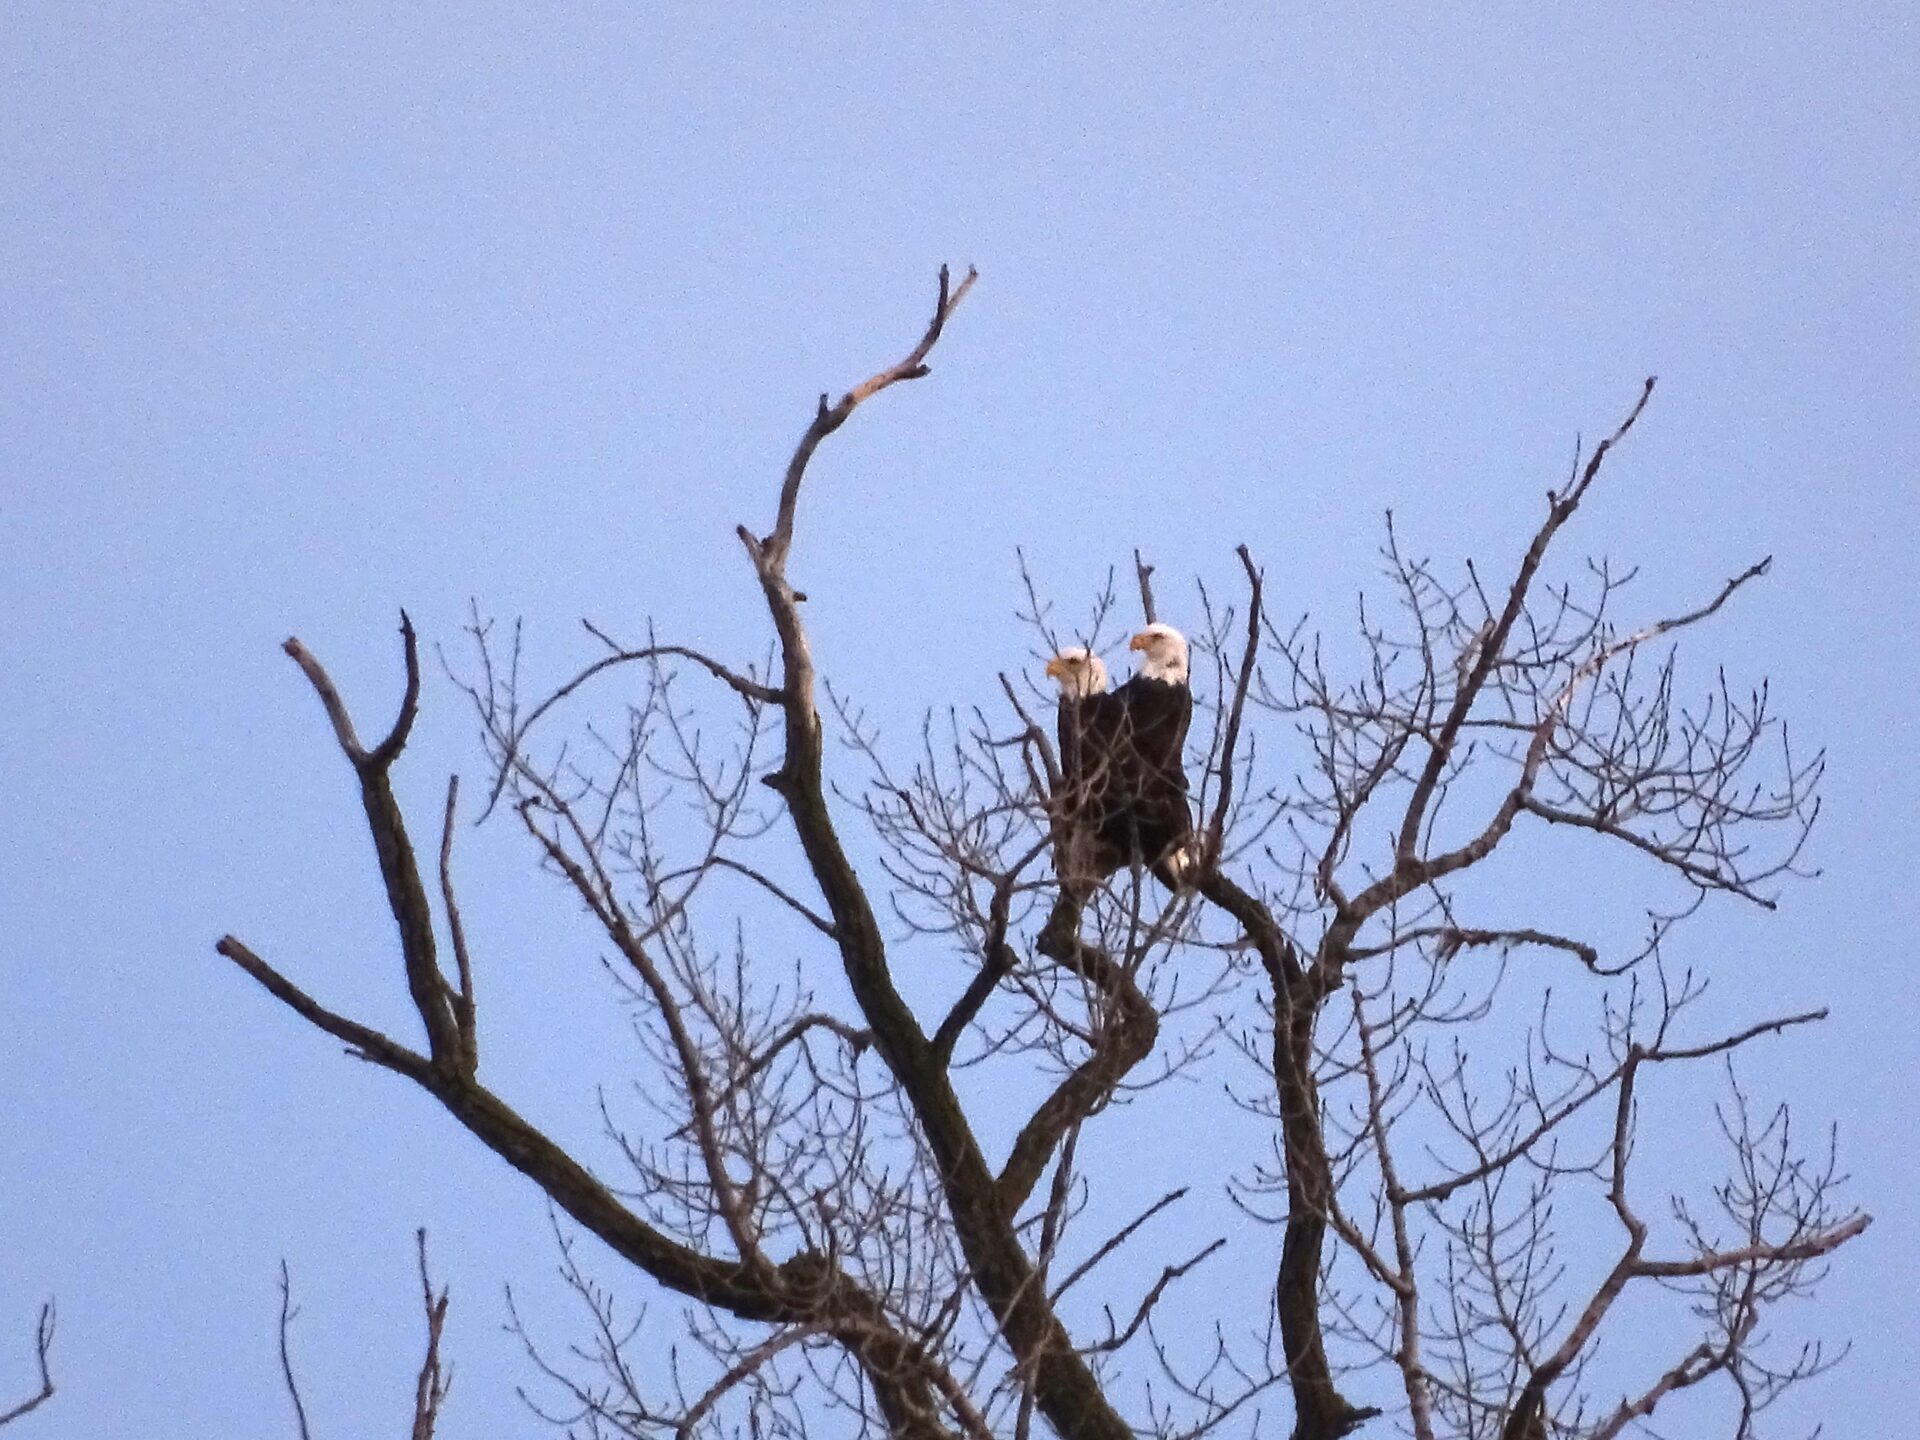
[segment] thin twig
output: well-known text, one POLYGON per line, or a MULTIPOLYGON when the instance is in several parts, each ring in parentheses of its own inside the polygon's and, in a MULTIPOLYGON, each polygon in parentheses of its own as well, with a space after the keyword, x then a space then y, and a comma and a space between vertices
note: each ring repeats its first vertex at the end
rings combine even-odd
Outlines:
POLYGON ((440 1357, 440 1343, 449 1303, 449 1292, 444 1286, 436 1296, 428 1268, 426 1229, 416 1230, 417 1257, 423 1305, 427 1326, 427 1347, 416 1382, 412 1440, 432 1440, 440 1409, 450 1387, 450 1376, 443 1375, 440 1357))
POLYGON ((1136 548, 1133 553, 1137 579, 1145 624, 1150 625, 1157 623, 1156 604, 1150 580, 1156 568, 1143 560, 1140 551, 1136 548))
POLYGON ((34 1411, 54 1395, 56 1389, 50 1369, 50 1351, 55 1332, 56 1314, 54 1302, 50 1299, 42 1305, 35 1328, 35 1354, 40 1386, 33 1395, 0 1415, 0 1427, 8 1424, 34 1411))
POLYGON ((1160 1276, 1141 1301, 1133 1317, 1123 1330, 1086 1348, 1092 1353, 1109 1353, 1124 1346, 1138 1330, 1158 1303, 1169 1285, 1185 1275, 1226 1244, 1226 1237, 1220 1237, 1181 1263, 1164 1267, 1160 1276))
POLYGON ((1223 734, 1219 776, 1220 783, 1213 817, 1208 828, 1207 850, 1209 863, 1216 863, 1223 851, 1224 833, 1233 798, 1235 757, 1245 702, 1256 665, 1262 626, 1262 577, 1252 560, 1247 545, 1241 544, 1235 548, 1249 582, 1246 644, 1223 734))
POLYGON ((898 381, 922 378, 930 371, 923 362, 943 332, 945 324, 978 278, 972 267, 957 288, 950 288, 948 268, 942 265, 934 315, 922 339, 904 359, 849 390, 832 406, 823 393, 816 414, 791 458, 781 489, 774 531, 758 544, 758 561, 774 571, 781 571, 791 546, 800 486, 810 459, 821 441, 840 427, 858 405, 898 381))
POLYGON ((1190 1188, 1184 1186, 1163 1195, 1144 1211, 1101 1244, 1064 1279, 1052 1290, 1050 1298, 1055 1302, 1128 1240, 1150 1219, 1185 1196, 1190 1188))
POLYGON ((283 1257, 280 1264, 279 1288, 281 1298, 278 1329, 279 1355, 284 1384, 294 1408, 300 1440, 311 1440, 307 1414, 290 1357, 289 1334, 292 1320, 300 1313, 291 1300, 290 1276, 287 1263, 283 1257))
POLYGON ((472 966, 462 916, 456 900, 452 874, 452 847, 459 782, 458 775, 451 775, 449 781, 443 819, 443 830, 439 860, 440 885, 454 951, 459 982, 453 1005, 465 1069, 470 1073, 477 1068, 477 1033, 472 966))

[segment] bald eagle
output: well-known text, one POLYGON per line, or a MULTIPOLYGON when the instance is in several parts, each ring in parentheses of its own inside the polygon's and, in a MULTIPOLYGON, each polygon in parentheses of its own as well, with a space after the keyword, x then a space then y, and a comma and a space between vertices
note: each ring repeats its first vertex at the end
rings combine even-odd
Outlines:
POLYGON ((1046 674, 1060 685, 1058 720, 1061 782, 1053 805, 1055 869, 1081 900, 1118 867, 1137 861, 1150 867, 1163 882, 1175 888, 1188 877, 1192 828, 1182 754, 1192 709, 1186 640, 1174 627, 1155 623, 1133 637, 1130 648, 1145 653, 1140 671, 1117 691, 1108 692, 1108 672, 1099 658, 1081 646, 1063 650, 1049 662, 1046 674))
POLYGON ((1181 633, 1169 624, 1153 623, 1131 638, 1129 650, 1145 653, 1141 668, 1112 697, 1119 707, 1114 752, 1121 805, 1109 807, 1102 832, 1103 841, 1150 866, 1165 883, 1178 886, 1191 866, 1192 821, 1188 805, 1188 782, 1183 765, 1183 750, 1192 715, 1188 643, 1181 633))
POLYGON ((1123 713, 1117 697, 1109 692, 1109 673, 1099 657, 1083 646, 1064 648, 1048 662, 1045 674, 1059 684, 1057 728, 1061 780, 1053 804, 1055 870, 1069 889, 1083 902, 1095 885, 1125 862, 1128 854, 1123 842, 1112 841, 1113 818, 1124 810, 1115 751, 1123 713))

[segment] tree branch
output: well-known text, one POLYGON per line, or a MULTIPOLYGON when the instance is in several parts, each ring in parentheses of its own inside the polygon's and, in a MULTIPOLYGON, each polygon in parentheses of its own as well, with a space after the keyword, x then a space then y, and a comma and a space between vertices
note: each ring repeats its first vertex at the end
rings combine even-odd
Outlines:
POLYGON ((1109 1353, 1123 1347, 1137 1332, 1159 1302, 1169 1285, 1185 1275, 1226 1244, 1225 1238, 1221 1236, 1181 1263, 1165 1266, 1157 1280, 1140 1302, 1131 1320, 1122 1330, 1088 1348, 1090 1353, 1109 1353))
POLYGON ((361 749, 345 706, 326 671, 297 638, 287 640, 282 648, 299 666, 323 703, 342 749, 359 776, 363 802, 389 904, 399 930, 409 990, 427 1033, 434 1064, 459 1065, 465 1049, 450 997, 452 992, 438 966, 432 917, 416 858, 387 774, 404 745, 417 713, 420 679, 417 647, 411 623, 402 611, 407 686, 398 718, 386 738, 370 753, 361 749))
POLYGON ((54 1395, 56 1389, 50 1369, 50 1351, 55 1332, 56 1316, 54 1301, 48 1300, 41 1307, 35 1327, 35 1356, 39 1379, 38 1390, 26 1399, 0 1414, 0 1426, 4 1426, 36 1410, 54 1395))
MULTIPOLYGON (((1049 955, 1096 987, 1112 1008, 1095 1035, 1092 1054, 1069 1074, 1038 1107, 1016 1137, 996 1185, 1000 1203, 1008 1216, 1016 1213, 1027 1200, 1062 1138, 1106 1104, 1128 1073, 1152 1052, 1159 1031, 1159 1016, 1129 973, 1100 950, 1072 937, 1064 947, 1043 939, 1049 955)), ((1060 905, 1072 903, 1063 894, 1060 905)))
POLYGON ((778 705, 784 698, 781 691, 742 675, 702 652, 686 646, 651 644, 642 648, 626 648, 590 621, 582 618, 581 625, 613 652, 587 668, 551 696, 535 711, 529 714, 527 724, 589 679, 610 667, 641 660, 654 660, 665 657, 686 659, 700 666, 748 701, 778 705))
POLYGON ((470 1074, 476 1070, 478 1061, 477 1028, 471 960, 463 922, 456 898, 452 875, 452 846, 459 781, 457 774, 449 777, 439 861, 441 893, 455 955, 459 983, 452 1004, 459 1040, 460 1067, 470 1074))
MULTIPOLYGON (((1501 1430, 1502 1440, 1534 1440, 1544 1433, 1547 1391, 1579 1362, 1582 1352, 1628 1284, 1641 1278, 1669 1282, 1746 1268, 1788 1270, 1831 1253, 1867 1229, 1871 1217, 1857 1213, 1841 1223, 1817 1227, 1810 1225, 1828 1180, 1806 1180, 1802 1166, 1782 1155, 1779 1178, 1810 1185, 1810 1201, 1790 1215, 1793 1232, 1785 1241, 1761 1240, 1761 1225, 1774 1208, 1776 1190, 1761 1194, 1741 1221, 1751 1243, 1723 1251, 1701 1243, 1699 1253, 1687 1260, 1665 1261, 1644 1258, 1650 1226, 1635 1213, 1627 1197, 1627 1171, 1632 1148, 1636 1084, 1643 1065, 1700 1059, 1726 1053, 1758 1036, 1813 1021, 1824 1011, 1766 1021, 1700 1046, 1667 1048, 1630 1042, 1613 1078, 1618 1091, 1607 1162, 1608 1201, 1628 1239, 1625 1247, 1551 1354, 1530 1366, 1501 1430)), ((1742 1141, 1743 1158, 1751 1160, 1751 1152, 1742 1141)), ((1732 1213, 1728 1190, 1721 1197, 1732 1213)), ((1676 1211, 1685 1222, 1685 1206, 1676 1211)))
POLYGON ((1435 941, 1435 955, 1441 959, 1450 958, 1462 949, 1527 945, 1560 950, 1573 955, 1589 970, 1597 974, 1612 973, 1601 969, 1597 950, 1590 944, 1529 927, 1490 929, 1450 925, 1414 927, 1379 945, 1353 948, 1349 953, 1350 960, 1360 961, 1392 953, 1408 945, 1428 940, 1435 941))
POLYGON ((943 265, 939 277, 939 292, 932 320, 920 341, 904 359, 849 390, 831 407, 823 393, 817 413, 791 458, 782 486, 774 531, 759 544, 766 564, 777 570, 783 566, 791 546, 799 491, 809 461, 820 442, 843 424, 859 404, 899 381, 925 377, 930 372, 923 362, 942 334, 948 320, 978 278, 972 267, 957 288, 950 291, 948 269, 943 265))
MULTIPOLYGON (((822 1013, 810 1013, 798 1017, 735 1075, 713 1100, 714 1109, 720 1109, 729 1104, 735 1095, 747 1086, 790 1046, 812 1029, 825 1029, 839 1037, 857 1056, 872 1045, 872 1032, 850 1025, 834 1016, 822 1013)), ((688 1121, 672 1132, 675 1138, 682 1138, 693 1122, 688 1121)))
POLYGON ((426 1350, 416 1382, 411 1440, 432 1440, 441 1405, 448 1392, 450 1376, 443 1374, 440 1358, 440 1342, 449 1303, 449 1291, 444 1287, 435 1295, 428 1267, 426 1230, 422 1228, 416 1231, 418 1266, 427 1331, 426 1350))
POLYGON ((280 1265, 279 1288, 281 1293, 278 1330, 278 1348, 283 1381, 294 1409, 299 1440, 312 1440, 305 1406, 299 1390, 294 1368, 291 1361, 289 1340, 291 1323, 298 1313, 298 1309, 292 1303, 289 1271, 284 1257, 280 1265))
POLYGON ((1153 1217, 1186 1196, 1190 1188, 1183 1186, 1162 1196, 1100 1245, 1063 1280, 1052 1289, 1050 1298, 1056 1301, 1119 1248, 1153 1217))
POLYGON ((1133 554, 1144 620, 1147 625, 1157 624, 1157 616, 1154 595, 1150 581, 1156 567, 1143 560, 1140 551, 1136 548, 1133 554))
POLYGON ((818 443, 845 421, 859 403, 895 382, 926 374, 922 362, 975 278, 973 272, 953 291, 943 268, 934 318, 922 340, 905 360, 850 391, 831 408, 824 400, 788 465, 773 532, 760 540, 743 526, 736 531, 754 566, 775 628, 782 657, 786 749, 780 768, 765 780, 783 799, 805 857, 827 903, 848 984, 874 1035, 876 1050, 899 1083, 928 1142, 961 1249, 1011 1351, 1031 1373, 1039 1407, 1065 1440, 1131 1440, 1133 1430, 1111 1405, 1091 1367, 1075 1350, 1039 1285, 946 1072, 889 974, 886 946, 867 893, 848 858, 826 802, 821 724, 814 700, 815 668, 796 593, 786 575, 800 485, 818 443))
POLYGON ((1298 953, 1265 904, 1215 869, 1202 880, 1201 895, 1237 920, 1259 954, 1272 987, 1270 1064, 1282 1136, 1287 1208, 1275 1294, 1287 1372, 1295 1403, 1294 1440, 1337 1440, 1379 1411, 1353 1405, 1337 1387, 1327 1353, 1320 1298, 1322 1251, 1334 1197, 1334 1177, 1322 1127, 1319 1087, 1314 1072, 1314 1025, 1321 1003, 1341 982, 1341 965, 1324 954, 1309 968, 1302 968, 1298 953))
POLYGON ((1253 563, 1246 544, 1235 548, 1249 582, 1246 644, 1223 734, 1219 775, 1220 784, 1213 816, 1207 831, 1208 864, 1215 864, 1223 851, 1225 828, 1232 804, 1236 753, 1245 702, 1256 665, 1262 626, 1262 576, 1253 563))
POLYGON ((706 868, 724 869, 740 875, 754 883, 792 910, 830 940, 836 936, 832 923, 760 871, 718 852, 702 857, 699 865, 661 875, 656 883, 664 885, 686 877, 706 868))
POLYGON ((931 1047, 936 1064, 948 1066, 959 1037, 976 1017, 1001 980, 1011 973, 1018 959, 1007 942, 1013 889, 1021 872, 1050 842, 1043 836, 1004 874, 997 879, 989 905, 988 928, 982 950, 983 966, 937 1030, 931 1047))
POLYGON ((1656 380, 1649 376, 1635 404, 1613 434, 1598 444, 1578 479, 1561 496, 1549 492, 1549 514, 1532 539, 1509 591, 1501 614, 1485 640, 1479 646, 1466 680, 1460 685, 1409 800, 1396 844, 1396 857, 1403 865, 1411 862, 1426 811, 1451 755, 1459 734, 1522 613, 1535 576, 1557 532, 1575 513, 1612 447, 1631 430, 1650 399, 1656 380))
POLYGON ((699 1424, 729 1391, 735 1388, 783 1351, 827 1333, 827 1327, 821 1324, 806 1324, 783 1329, 768 1340, 752 1348, 703 1392, 676 1423, 674 1429, 676 1440, 692 1440, 699 1424))
POLYGON ((1635 1260, 1629 1272, 1632 1277, 1671 1279, 1701 1276, 1722 1270, 1760 1263, 1799 1263, 1825 1256, 1865 1231, 1873 1221, 1871 1215, 1859 1214, 1841 1224, 1788 1242, 1776 1243, 1759 1243, 1724 1251, 1711 1251, 1686 1260, 1635 1260))
POLYGON ((744 1265, 712 1258, 674 1242, 632 1214, 578 1162, 471 1077, 439 1067, 374 1030, 333 1013, 296 987, 231 935, 216 948, 307 1022, 347 1043, 357 1055, 407 1077, 429 1093, 496 1154, 533 1179, 556 1204, 621 1255, 671 1289, 721 1306, 746 1319, 771 1320, 803 1318, 806 1312, 779 1288, 751 1275, 744 1265))
POLYGON ((216 942, 215 951, 238 966, 278 1000, 315 1027, 343 1042, 358 1057, 417 1080, 428 1072, 431 1062, 379 1032, 327 1009, 277 971, 237 938, 228 934, 216 942))

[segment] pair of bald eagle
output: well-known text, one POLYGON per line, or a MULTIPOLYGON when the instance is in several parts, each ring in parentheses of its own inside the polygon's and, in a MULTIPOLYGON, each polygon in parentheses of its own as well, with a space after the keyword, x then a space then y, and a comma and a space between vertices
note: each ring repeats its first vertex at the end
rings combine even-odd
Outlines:
POLYGON ((1054 805, 1055 865, 1064 885, 1084 900, 1096 884, 1122 866, 1142 862, 1173 889, 1192 877, 1196 859, 1182 754, 1193 711, 1187 641, 1174 627, 1156 622, 1132 637, 1129 648, 1145 655, 1139 671, 1117 690, 1110 690, 1108 671, 1099 657, 1083 646, 1063 649, 1049 661, 1045 673, 1059 684, 1058 735, 1061 778, 1054 805))

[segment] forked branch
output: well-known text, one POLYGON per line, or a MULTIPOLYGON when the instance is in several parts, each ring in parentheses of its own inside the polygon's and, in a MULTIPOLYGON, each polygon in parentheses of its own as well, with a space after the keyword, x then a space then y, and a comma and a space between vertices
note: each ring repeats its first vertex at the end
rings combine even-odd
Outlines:
POLYGON ((976 281, 978 273, 971 267, 957 288, 950 288, 949 270, 942 265, 935 311, 926 332, 905 358, 850 389, 832 405, 822 393, 816 414, 790 460, 782 485, 774 530, 759 545, 761 562, 777 570, 782 567, 791 548, 798 497, 805 471, 820 442, 844 424, 858 405, 897 382, 925 377, 930 372, 924 362, 942 333, 949 318, 976 281))
POLYGON ((328 673, 296 637, 288 639, 282 648, 299 666, 323 704, 341 748, 359 777, 363 802, 391 912, 399 930, 409 991, 428 1036, 433 1063, 458 1068, 471 1060, 453 999, 455 993, 439 968, 432 915, 416 856, 389 778, 389 771, 403 748, 417 715, 421 680, 416 637, 404 610, 401 615, 406 681, 399 715, 386 737, 369 752, 361 746, 346 707, 328 673))
POLYGON ((1632 409, 1614 432, 1596 446, 1585 466, 1562 493, 1548 492, 1548 515, 1534 535, 1510 587, 1501 613, 1479 646, 1464 681, 1459 686, 1414 787, 1400 829, 1395 853, 1403 864, 1412 861, 1429 805, 1454 752, 1457 740, 1525 608, 1537 574, 1558 531, 1574 514, 1598 475, 1608 452, 1630 432, 1649 401, 1657 380, 1649 377, 1632 409))
POLYGON ((23 1417, 37 1409, 54 1395, 55 1388, 50 1365, 50 1353, 55 1331, 56 1312, 53 1301, 49 1300, 41 1307, 36 1324, 34 1346, 38 1378, 38 1388, 33 1394, 0 1414, 0 1427, 23 1417))
POLYGON ((1035 1403, 1065 1440, 1130 1440, 1133 1433, 1052 1310, 949 1077, 890 974, 886 947, 870 896, 849 859, 827 803, 821 725, 814 701, 815 666, 797 595, 786 575, 800 484, 814 450, 864 399, 901 380, 926 374, 923 361, 976 276, 951 290, 943 268, 934 316, 923 338, 905 360, 849 391, 836 406, 823 402, 790 461, 773 530, 763 541, 741 526, 737 532, 758 574, 782 655, 786 751, 780 768, 765 780, 785 800, 788 817, 827 906, 848 984, 873 1033, 876 1050, 898 1083, 931 1151, 958 1242, 977 1286, 1017 1362, 1031 1378, 1035 1403))
MULTIPOLYGON (((414 1083, 651 1282, 687 1300, 696 1367, 661 1378, 621 1353, 631 1337, 595 1284, 569 1277, 593 1306, 595 1339, 581 1357, 608 1387, 561 1382, 596 1434, 803 1433, 820 1395, 871 1433, 931 1440, 1051 1431, 1066 1440, 1194 1439, 1273 1386, 1291 1390, 1293 1440, 1338 1440, 1372 1416, 1349 1363, 1399 1367, 1413 1434, 1545 1434, 1548 1396, 1579 1390, 1590 1337, 1628 1282, 1659 1281, 1718 1305, 1720 1329, 1600 1423, 1616 1427, 1712 1374, 1746 1374, 1751 1314, 1867 1222, 1797 1200, 1803 1172, 1753 1165, 1734 1222, 1651 1258, 1623 1181, 1635 1078, 1813 1018, 1795 1015, 1687 1049, 1603 1014, 1606 1059, 1529 1036, 1525 1056, 1444 1060, 1418 1025, 1470 1026, 1493 1001, 1454 993, 1520 946, 1562 952, 1605 981, 1594 947, 1545 927, 1463 923, 1476 898, 1442 885, 1534 816, 1602 828, 1708 870, 1741 849, 1713 826, 1797 808, 1805 771, 1792 771, 1787 798, 1703 783, 1671 800, 1711 764, 1732 775, 1766 727, 1761 694, 1726 727, 1714 708, 1666 754, 1668 678, 1634 689, 1634 652, 1716 611, 1764 565, 1736 577, 1699 610, 1626 634, 1604 609, 1618 578, 1596 563, 1599 605, 1546 585, 1544 557, 1651 394, 1553 492, 1509 588, 1443 582, 1388 542, 1411 628, 1361 615, 1371 664, 1355 686, 1329 684, 1318 652, 1270 625, 1261 573, 1244 545, 1245 632, 1201 590, 1214 677, 1199 871, 1151 926, 1116 893, 1029 876, 1056 836, 1060 758, 1022 691, 1000 678, 1020 725, 950 717, 956 766, 930 719, 926 761, 898 786, 858 705, 819 678, 792 565, 800 494, 818 446, 874 394, 918 376, 973 279, 941 276, 933 317, 907 356, 816 408, 782 473, 770 529, 736 531, 760 584, 778 655, 738 668, 683 646, 615 642, 548 697, 523 710, 517 660, 496 669, 476 616, 485 680, 468 691, 542 870, 583 906, 650 1065, 633 1109, 602 1096, 604 1133, 639 1178, 616 1190, 478 1081, 474 966, 452 879, 456 783, 440 815, 437 917, 389 780, 419 709, 416 641, 403 615, 407 681, 398 719, 377 745, 363 745, 328 673, 298 641, 288 642, 358 780, 425 1045, 415 1048, 328 1008, 230 935, 218 950, 312 1026, 414 1083), (1280 1237, 1270 1317, 1247 1348, 1221 1331, 1213 1370, 1189 1384, 1157 1335, 1177 1283, 1224 1242, 1151 1256, 1096 1336, 1069 1333, 1060 1306, 1099 1316, 1107 1262, 1187 1187, 1141 1208, 1102 1166, 1073 1163, 1082 1127, 1126 1086, 1158 1085, 1225 1034, 1261 1073, 1246 1103, 1270 1128, 1275 1160, 1258 1171, 1280 1237), (1553 1185, 1583 1174, 1601 1183, 1629 1244, 1608 1284, 1558 1313, 1534 1294, 1553 1185), (536 758, 522 741, 558 703, 629 663, 615 719, 536 758), (1298 718, 1317 762, 1292 790, 1266 790, 1247 699, 1298 718), (1033 1105, 996 1174, 962 1095, 1020 1093, 1033 1105), (864 808, 829 771, 817 687, 879 777, 864 808), (905 998, 937 991, 906 946, 964 954, 966 986, 943 1014, 905 998), (683 660, 730 690, 731 742, 672 689, 683 660), (1420 1105, 1438 1117, 1436 1148, 1394 1156, 1387 1130, 1420 1105), (1182 1414, 1116 1371, 1152 1346, 1182 1414), (1258 987, 1265 1014, 1221 1005, 1196 1043, 1184 1017, 1258 987), (1274 698, 1258 651, 1265 636, 1293 674, 1293 697, 1274 698), (1511 1093, 1488 1109, 1468 1073, 1503 1067, 1511 1093), (767 953, 799 934, 791 986, 767 977, 767 953), (716 946, 708 910, 745 892, 749 905, 716 946), (841 830, 849 815, 876 827, 879 856, 841 830), (1081 1216, 1136 1216, 1086 1243, 1081 1216), (1343 985, 1355 990, 1352 1023, 1322 1011, 1343 985), (1165 1027, 1165 1072, 1141 1079, 1165 1027), (1335 870, 1365 870, 1350 900, 1335 870), (1464 1359, 1449 1353, 1451 1304, 1464 1359)), ((440 1352, 447 1296, 430 1281, 421 1237, 420 1286, 429 1334, 415 1389, 414 1440, 429 1440, 446 1388, 440 1352)), ((1156 619, 1151 565, 1134 553, 1141 609, 1156 619)), ((306 1427, 284 1341, 294 1310, 282 1273, 283 1368, 306 1427)), ((1055 640, 1029 580, 1030 623, 1055 640)))
POLYGON ((426 1230, 422 1228, 416 1231, 417 1262, 427 1333, 426 1349, 416 1381, 411 1440, 432 1440, 442 1405, 448 1393, 451 1377, 442 1367, 440 1347, 449 1304, 449 1292, 443 1285, 436 1294, 429 1271, 426 1230))

